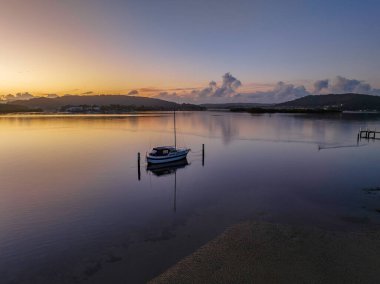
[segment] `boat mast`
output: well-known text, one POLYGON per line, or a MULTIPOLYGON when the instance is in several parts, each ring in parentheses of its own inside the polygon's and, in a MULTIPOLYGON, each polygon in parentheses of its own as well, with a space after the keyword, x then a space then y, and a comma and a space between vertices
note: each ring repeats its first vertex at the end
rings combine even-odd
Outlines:
POLYGON ((176 148, 176 122, 175 109, 174 110, 174 140, 175 144, 174 142, 175 146, 175 150, 176 148))

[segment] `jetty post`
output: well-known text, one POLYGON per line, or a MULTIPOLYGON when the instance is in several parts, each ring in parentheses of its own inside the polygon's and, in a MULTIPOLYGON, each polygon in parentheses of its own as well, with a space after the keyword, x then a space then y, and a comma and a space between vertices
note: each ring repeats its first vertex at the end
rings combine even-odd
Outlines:
POLYGON ((377 129, 372 130, 368 128, 366 129, 361 129, 360 127, 358 134, 358 139, 362 140, 361 139, 363 138, 368 140, 371 139, 375 140, 379 140, 379 138, 376 138, 376 134, 380 134, 380 131, 375 130, 377 129))
POLYGON ((204 166, 204 162, 205 152, 205 146, 206 145, 202 144, 202 166, 204 166))
POLYGON ((140 152, 138 152, 137 157, 138 171, 138 180, 141 180, 141 175, 140 162, 141 158, 140 160, 140 152))

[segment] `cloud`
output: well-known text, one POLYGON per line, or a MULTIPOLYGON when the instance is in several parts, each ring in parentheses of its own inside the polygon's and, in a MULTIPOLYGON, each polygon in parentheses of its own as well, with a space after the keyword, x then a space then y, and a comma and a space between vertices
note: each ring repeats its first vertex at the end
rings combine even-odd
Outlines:
MULTIPOLYGON (((193 88, 189 87, 183 88, 170 88, 166 89, 154 88, 143 88, 131 90, 127 95, 141 95, 182 103, 227 103, 236 102, 259 103, 279 103, 300 98, 308 95, 354 93, 376 95, 380 95, 380 89, 375 89, 368 83, 362 80, 349 79, 339 75, 332 79, 315 80, 317 81, 296 84, 281 81, 275 84, 256 84, 250 83, 241 88, 243 85, 240 80, 229 73, 225 73, 222 77, 221 82, 211 81, 203 88, 193 88)), ((35 97, 27 91, 23 93, 11 94, 0 96, 0 100, 4 101, 27 100, 35 97)), ((55 94, 44 94, 43 97, 54 98, 58 96, 55 94)), ((92 90, 81 94, 84 95, 93 94, 92 90)), ((63 96, 71 96, 71 94, 66 94, 63 96)))
POLYGON ((17 93, 16 95, 10 94, 3 96, 2 99, 8 101, 24 100, 28 100, 34 97, 33 95, 28 92, 23 92, 25 93, 17 93))
POLYGON ((176 92, 171 93, 167 92, 160 92, 158 95, 159 97, 164 98, 174 98, 178 96, 176 92))
POLYGON ((237 90, 242 84, 240 81, 229 73, 227 73, 222 76, 222 82, 220 86, 214 81, 210 81, 207 87, 201 89, 191 88, 179 88, 162 91, 153 95, 153 97, 177 102, 188 103, 202 103, 211 101, 215 101, 230 100, 237 95, 237 90), (176 92, 170 92, 170 90, 179 90, 176 92))
POLYGON ((159 93, 152 96, 154 98, 165 100, 178 103, 196 103, 193 96, 189 93, 185 93, 171 92, 166 91, 162 92, 159 92, 159 93))
POLYGON ((265 91, 261 91, 248 94, 239 94, 237 97, 247 102, 268 103, 278 103, 296 99, 306 96, 311 94, 303 85, 297 86, 279 81, 271 90, 265 91))
POLYGON ((352 79, 348 79, 342 76, 337 76, 332 80, 328 79, 318 80, 313 83, 313 90, 309 91, 304 85, 295 86, 295 85, 282 82, 278 82, 272 90, 256 92, 248 94, 238 94, 240 99, 251 102, 266 103, 278 103, 296 99, 309 95, 330 94, 357 93, 361 94, 380 95, 380 89, 375 89, 371 87, 371 85, 362 80, 352 79))
POLYGON ((23 92, 25 93, 17 93, 15 96, 16 99, 19 100, 27 100, 33 98, 33 95, 28 92, 23 92))
POLYGON ((0 95, 0 101, 7 101, 6 97, 8 96, 12 96, 13 98, 13 95, 11 94, 7 94, 9 95, 0 95))
POLYGON ((256 92, 249 94, 239 94, 239 97, 249 101, 261 103, 278 103, 296 99, 309 95, 330 94, 357 93, 361 94, 380 95, 380 89, 375 89, 369 84, 362 80, 352 79, 348 79, 342 76, 337 76, 332 80, 328 79, 318 80, 313 83, 313 91, 308 91, 304 85, 295 86, 295 85, 282 82, 277 83, 272 90, 256 92))
POLYGON ((375 95, 380 96, 380 89, 371 89, 370 93, 371 95, 375 95))
POLYGON ((137 95, 140 93, 136 90, 132 90, 127 94, 130 95, 137 95))
POLYGON ((314 88, 314 94, 333 94, 354 93, 365 94, 376 95, 380 95, 380 89, 375 89, 368 83, 362 80, 353 79, 349 79, 342 76, 337 76, 332 80, 326 79, 317 81, 313 84, 314 88))
POLYGON ((323 89, 327 89, 329 85, 329 80, 327 79, 323 79, 325 80, 319 80, 315 81, 313 85, 314 89, 314 93, 317 94, 319 94, 323 89))
POLYGON ((190 94, 196 98, 202 99, 207 98, 221 98, 232 97, 236 95, 237 93, 238 88, 242 86, 242 85, 241 81, 236 78, 229 73, 225 73, 222 77, 222 82, 221 86, 217 86, 219 85, 214 81, 211 81, 207 87, 200 90, 193 90, 190 94))
POLYGON ((214 81, 210 81, 207 87, 189 92, 179 93, 161 92, 154 96, 157 98, 179 102, 205 103, 220 102, 220 103, 227 102, 248 102, 271 103, 277 103, 295 99, 312 94, 302 85, 298 86, 280 81, 270 89, 266 91, 258 91, 251 93, 238 93, 238 90, 242 85, 241 81, 229 73, 225 73, 222 77, 222 81, 220 85, 214 81))
POLYGON ((209 84, 209 86, 200 90, 193 90, 191 93, 193 96, 201 98, 205 98, 213 95, 216 89, 217 89, 217 85, 215 81, 211 81, 209 84))
POLYGON ((344 93, 355 93, 366 94, 370 93, 370 92, 372 88, 369 84, 364 81, 362 81, 354 79, 348 79, 344 77, 340 76, 337 76, 333 81, 329 89, 332 93, 337 93, 335 94, 344 93))
POLYGON ((13 94, 9 94, 5 96, 4 97, 5 100, 10 101, 15 100, 15 96, 13 94))
POLYGON ((236 92, 236 91, 242 84, 239 80, 234 77, 229 73, 227 73, 223 75, 222 79, 223 79, 221 88, 220 86, 219 88, 215 83, 216 88, 213 96, 218 97, 222 97, 233 96, 236 92))
POLYGON ((16 95, 11 94, 0 96, 0 100, 4 101, 9 102, 20 100, 29 100, 29 99, 42 97, 49 98, 57 98, 58 96, 58 95, 53 93, 47 94, 42 94, 41 96, 37 96, 33 95, 28 92, 23 92, 25 93, 20 93, 14 94, 16 95))

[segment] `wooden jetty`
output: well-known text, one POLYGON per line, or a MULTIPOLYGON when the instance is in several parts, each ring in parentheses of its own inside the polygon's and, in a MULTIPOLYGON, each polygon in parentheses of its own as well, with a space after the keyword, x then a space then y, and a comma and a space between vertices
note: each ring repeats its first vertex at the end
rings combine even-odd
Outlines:
POLYGON ((367 129, 364 130, 360 129, 358 133, 358 139, 363 139, 361 138, 370 139, 380 139, 380 131, 373 130, 367 129), (378 138, 376 138, 376 135, 378 135, 378 138))

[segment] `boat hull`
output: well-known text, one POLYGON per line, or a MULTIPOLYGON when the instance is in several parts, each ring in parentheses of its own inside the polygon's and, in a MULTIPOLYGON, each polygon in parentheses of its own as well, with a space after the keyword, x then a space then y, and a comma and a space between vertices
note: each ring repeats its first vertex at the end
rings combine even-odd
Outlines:
POLYGON ((159 164, 168 163, 181 160, 186 158, 188 153, 191 150, 187 149, 186 150, 178 151, 177 153, 165 156, 152 156, 148 155, 146 158, 148 163, 151 164, 159 164))

